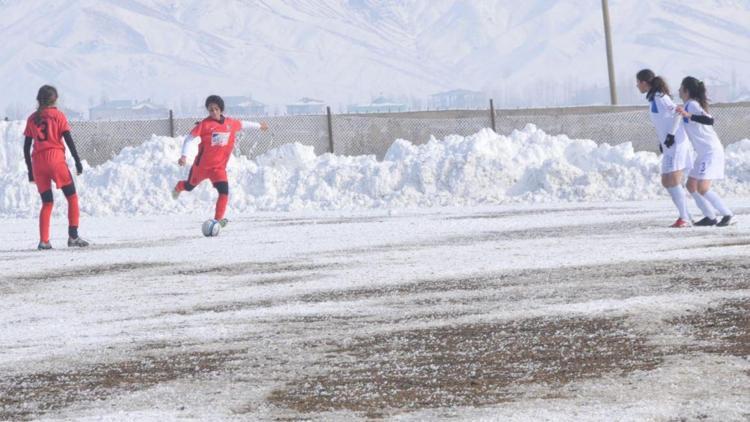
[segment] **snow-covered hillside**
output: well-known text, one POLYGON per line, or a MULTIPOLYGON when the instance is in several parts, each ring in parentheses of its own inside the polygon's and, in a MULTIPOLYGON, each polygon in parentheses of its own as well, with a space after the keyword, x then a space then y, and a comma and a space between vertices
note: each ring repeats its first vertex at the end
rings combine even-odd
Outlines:
MULTIPOLYGON (((61 89, 67 106, 83 111, 103 98, 153 99, 179 110, 197 102, 209 92, 252 96, 276 107, 305 96, 319 98, 336 107, 356 102, 365 102, 378 95, 400 97, 403 102, 428 98, 431 93, 457 88, 481 90, 492 94, 500 105, 533 105, 607 102, 606 67, 599 0, 328 0, 226 0, 211 6, 200 0, 73 0, 67 1, 33 0, 25 1, 0 1, 0 104, 0 112, 26 114, 40 83, 54 83, 61 89)), ((701 0, 685 3, 674 0, 611 0, 611 10, 618 78, 624 99, 636 99, 631 76, 644 65, 666 74, 673 82, 689 73, 723 86, 714 91, 715 100, 742 96, 742 87, 750 87, 750 2, 746 0, 701 0)))

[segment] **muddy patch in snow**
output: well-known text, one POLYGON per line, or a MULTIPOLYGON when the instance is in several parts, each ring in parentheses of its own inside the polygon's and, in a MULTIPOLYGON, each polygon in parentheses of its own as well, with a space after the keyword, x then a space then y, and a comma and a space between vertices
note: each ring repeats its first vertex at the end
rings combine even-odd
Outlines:
POLYGON ((272 392, 268 400, 277 406, 304 413, 344 410, 359 412, 369 417, 381 417, 388 413, 429 408, 460 406, 481 406, 515 400, 518 395, 513 389, 520 385, 536 384, 548 385, 550 395, 557 395, 555 387, 578 380, 599 377, 605 374, 620 374, 624 376, 634 371, 646 371, 656 368, 661 363, 661 352, 628 327, 623 319, 590 318, 538 319, 400 331, 352 340, 334 350, 336 358, 318 362, 316 370, 272 392))
POLYGON ((29 419, 82 402, 88 402, 106 399, 120 393, 143 390, 158 384, 186 377, 198 377, 218 371, 242 355, 243 350, 223 350, 221 351, 197 351, 166 355, 148 356, 126 361, 76 368, 63 372, 44 372, 20 375, 7 378, 0 377, 0 420, 10 420, 29 419))

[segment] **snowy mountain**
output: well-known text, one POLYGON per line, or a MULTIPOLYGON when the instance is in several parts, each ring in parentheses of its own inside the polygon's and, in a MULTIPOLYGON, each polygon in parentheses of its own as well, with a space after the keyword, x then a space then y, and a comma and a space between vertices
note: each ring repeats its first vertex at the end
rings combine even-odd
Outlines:
MULTIPOLYGON (((368 101, 381 94, 408 102, 426 100, 432 93, 458 88, 481 90, 493 96, 500 105, 553 105, 608 102, 606 69, 600 0, 255 0, 224 0, 210 4, 200 0, 28 0, 22 1, 0 0, 0 91, 0 112, 25 115, 33 104, 37 87, 45 82, 57 85, 67 106, 82 111, 103 99, 151 99, 179 110, 191 108, 207 94, 248 95, 276 107, 304 97, 321 98, 336 109, 350 103, 368 101)), ((674 86, 687 73, 706 79, 717 88, 712 91, 716 100, 738 98, 750 83, 750 0, 610 0, 619 91, 625 102, 639 101, 632 75, 646 65, 666 75, 674 86)))

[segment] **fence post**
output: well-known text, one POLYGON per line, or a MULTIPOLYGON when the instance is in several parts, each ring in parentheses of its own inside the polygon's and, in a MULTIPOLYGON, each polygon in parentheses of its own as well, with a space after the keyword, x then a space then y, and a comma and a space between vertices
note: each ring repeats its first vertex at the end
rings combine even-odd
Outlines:
POLYGON ((329 143, 329 147, 330 153, 334 154, 334 140, 333 135, 332 120, 332 116, 330 106, 327 106, 326 109, 327 115, 328 133, 329 143))
POLYGON ((169 125, 170 137, 175 137, 175 131, 173 114, 173 110, 170 109, 169 112, 169 125))
POLYGON ((495 111, 493 99, 489 99, 490 105, 491 123, 491 127, 493 131, 497 132, 496 128, 495 111))

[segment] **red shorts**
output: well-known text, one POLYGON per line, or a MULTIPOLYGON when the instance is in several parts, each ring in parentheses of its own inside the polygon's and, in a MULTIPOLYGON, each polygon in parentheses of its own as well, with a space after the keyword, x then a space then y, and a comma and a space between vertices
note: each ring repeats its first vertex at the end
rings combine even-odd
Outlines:
POLYGON ((203 168, 193 165, 191 169, 187 180, 190 185, 196 186, 206 179, 209 179, 212 183, 221 182, 227 182, 228 180, 226 170, 225 168, 203 168))
POLYGON ((53 150, 43 152, 35 157, 32 157, 32 170, 34 179, 39 193, 51 190, 51 182, 54 181, 58 190, 73 183, 72 176, 65 160, 64 152, 53 150))

